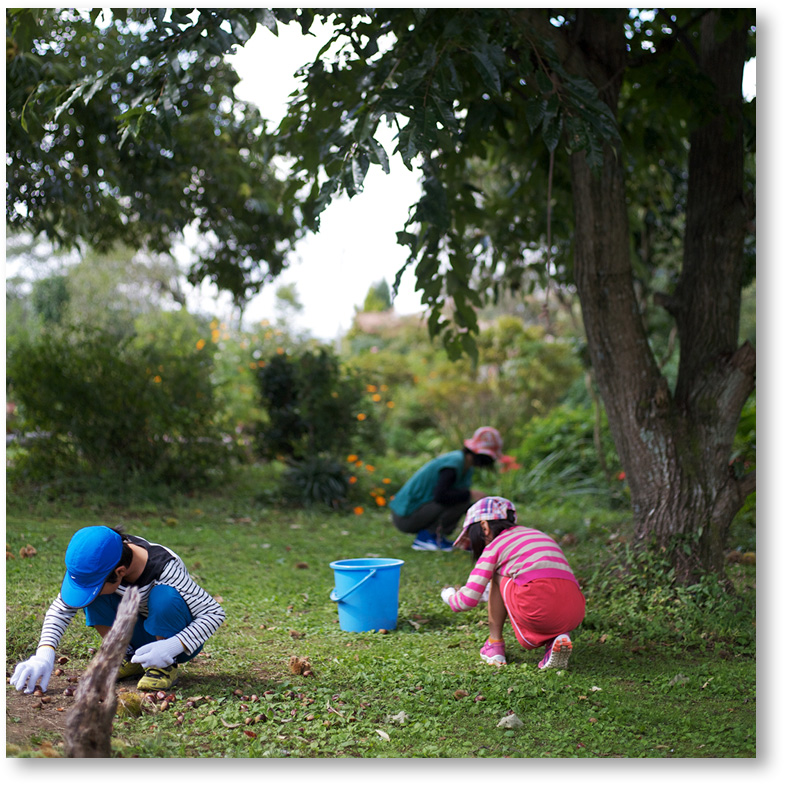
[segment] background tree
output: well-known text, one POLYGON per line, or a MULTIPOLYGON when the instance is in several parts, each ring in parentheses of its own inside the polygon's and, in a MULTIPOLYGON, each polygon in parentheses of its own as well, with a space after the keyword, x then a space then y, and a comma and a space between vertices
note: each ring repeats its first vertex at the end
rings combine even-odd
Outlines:
POLYGON ((69 303, 70 297, 67 285, 67 278, 63 275, 56 275, 51 277, 40 279, 33 284, 31 300, 34 313, 39 316, 44 325, 58 325, 63 321, 64 315, 69 303))
POLYGON ((362 310, 365 312, 381 312, 386 311, 392 308, 392 303, 389 286, 386 280, 381 280, 370 287, 364 301, 362 310))
POLYGON ((225 16, 204 9, 192 20, 185 9, 139 11, 115 8, 107 18, 97 9, 13 9, 7 13, 6 120, 6 216, 10 230, 45 236, 62 248, 88 244, 103 252, 119 242, 155 253, 167 253, 190 225, 200 234, 191 281, 211 280, 242 303, 286 267, 286 252, 297 235, 297 224, 283 195, 287 187, 269 163, 269 149, 261 140, 264 123, 256 108, 232 96, 239 77, 221 58, 233 45, 247 41, 251 31, 238 19, 224 32, 225 16))
MULTIPOLYGON (((433 335, 441 332, 451 353, 476 352, 477 306, 506 287, 520 292, 536 271, 547 295, 553 281, 574 281, 579 296, 589 356, 630 490, 638 540, 669 546, 680 578, 689 581, 698 569, 722 570, 722 550, 731 520, 754 485, 754 475, 738 477, 728 466, 740 411, 754 386, 755 350, 738 342, 741 290, 751 277, 749 232, 754 215, 754 106, 745 106, 741 91, 743 65, 754 52, 754 9, 681 9, 670 11, 503 9, 275 9, 130 11, 127 17, 100 29, 55 12, 18 12, 10 16, 17 50, 53 66, 65 50, 71 70, 59 76, 24 71, 35 66, 15 54, 9 61, 9 144, 13 154, 7 212, 18 223, 71 238, 88 234, 73 206, 86 206, 107 187, 69 192, 68 210, 53 207, 63 190, 68 150, 64 121, 73 112, 97 112, 111 144, 104 148, 89 124, 67 126, 93 149, 103 150, 103 171, 117 173, 106 153, 134 142, 133 180, 108 190, 132 199, 135 231, 158 238, 179 227, 142 208, 161 172, 187 158, 183 137, 205 139, 239 128, 242 145, 209 150, 223 162, 247 148, 258 165, 235 187, 263 185, 285 205, 275 214, 287 230, 272 236, 291 239, 298 232, 293 215, 316 231, 320 214, 339 192, 357 195, 371 163, 388 169, 388 154, 378 137, 384 121, 397 129, 394 153, 422 170, 422 195, 397 239, 408 248, 433 335), (332 21, 335 35, 303 73, 304 81, 276 135, 277 148, 294 162, 285 188, 262 165, 272 149, 261 118, 230 112, 232 75, 219 56, 245 41, 258 22, 275 32, 278 22, 298 22, 306 33, 317 16, 332 21), (114 89, 99 66, 83 64, 70 50, 98 42, 111 46, 113 73, 126 75, 114 89), (648 332, 657 326, 678 341, 678 376, 670 386, 648 332), (649 211, 653 184, 674 198, 659 211, 649 211), (206 85, 225 99, 197 113, 206 85), (667 266, 672 272, 661 281, 644 273, 667 266), (47 76, 27 101, 27 88, 47 76), (442 312, 447 300, 452 306, 449 321, 442 312)), ((258 212, 238 212, 227 222, 218 208, 225 252, 196 266, 195 275, 209 274, 240 297, 284 264, 277 255, 258 271, 259 253, 243 232, 258 212)), ((182 183, 164 192, 174 200, 182 183)))
POLYGON ((721 571, 728 526, 754 485, 754 474, 739 478, 728 465, 741 407, 754 387, 755 356, 750 344, 737 345, 741 291, 751 272, 745 242, 754 210, 744 153, 753 150, 740 86, 755 16, 748 11, 686 11, 632 15, 624 9, 566 12, 492 10, 337 12, 334 58, 315 62, 281 129, 284 143, 298 152, 301 175, 324 183, 314 201, 315 210, 341 188, 356 193, 371 161, 386 165, 374 135, 385 116, 398 126, 396 151, 407 164, 421 160, 424 192, 399 240, 409 247, 419 287, 431 308, 431 331, 446 330, 448 344, 468 348, 480 298, 471 285, 473 271, 480 270, 480 293, 499 270, 502 285, 519 285, 525 247, 542 249, 537 260, 545 277, 572 275, 578 290, 591 363, 630 489, 638 539, 669 547, 680 579, 691 580, 700 567, 721 571), (687 192, 686 202, 666 227, 683 245, 678 273, 657 296, 673 320, 679 343, 679 369, 675 389, 671 389, 652 350, 634 275, 627 183, 629 169, 650 183, 647 168, 672 169, 671 193, 687 192), (509 189, 494 201, 473 174, 506 169, 518 182, 534 181, 540 188, 509 189), (669 144, 659 122, 648 136, 642 132, 654 106, 679 133, 679 145, 669 144), (455 303, 454 326, 445 326, 439 316, 446 295, 455 303), (328 81, 337 87, 330 92, 330 110, 318 101, 328 81), (343 125, 325 119, 325 112, 342 117, 343 125), (394 43, 380 53, 382 37, 394 43))

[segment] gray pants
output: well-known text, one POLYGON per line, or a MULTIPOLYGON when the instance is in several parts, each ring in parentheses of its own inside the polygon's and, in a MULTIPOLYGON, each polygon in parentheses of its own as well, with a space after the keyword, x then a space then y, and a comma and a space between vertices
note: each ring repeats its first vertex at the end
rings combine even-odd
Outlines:
POLYGON ((464 502, 449 507, 433 502, 427 503, 408 516, 399 516, 393 512, 392 519, 396 528, 402 532, 414 534, 424 529, 429 530, 432 534, 446 537, 455 529, 458 523, 473 503, 472 498, 464 502))

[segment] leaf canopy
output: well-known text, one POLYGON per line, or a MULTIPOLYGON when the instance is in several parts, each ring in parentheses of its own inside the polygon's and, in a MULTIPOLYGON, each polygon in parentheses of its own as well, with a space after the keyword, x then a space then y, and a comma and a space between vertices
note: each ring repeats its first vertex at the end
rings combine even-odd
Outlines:
MULTIPOLYGON (((294 244, 304 231, 318 231, 321 214, 340 194, 359 195, 371 165, 388 171, 393 154, 421 173, 422 195, 396 239, 405 247, 424 303, 432 309, 430 325, 457 354, 476 325, 475 306, 506 288, 516 291, 544 280, 570 283, 574 237, 569 159, 582 151, 595 172, 602 166, 603 144, 612 144, 627 166, 635 275, 651 285, 660 269, 677 270, 685 193, 689 132, 717 101, 695 58, 702 10, 634 11, 626 19, 627 61, 620 75, 620 100, 613 112, 588 73, 575 70, 569 47, 574 12, 508 8, 412 9, 128 9, 111 10, 11 9, 7 15, 11 45, 7 67, 7 220, 11 228, 44 235, 66 246, 85 242, 102 249, 117 240, 166 252, 191 223, 205 240, 191 274, 193 282, 208 278, 243 302, 285 267, 294 244), (239 77, 223 58, 260 29, 277 35, 280 25, 297 24, 306 35, 317 20, 331 25, 332 33, 314 62, 303 69, 304 80, 278 129, 271 129, 255 108, 233 95, 239 77), (451 319, 440 318, 447 296, 453 305, 451 319)), ((754 102, 746 108, 751 154, 754 150, 754 102)), ((739 23, 728 11, 727 26, 739 23)))

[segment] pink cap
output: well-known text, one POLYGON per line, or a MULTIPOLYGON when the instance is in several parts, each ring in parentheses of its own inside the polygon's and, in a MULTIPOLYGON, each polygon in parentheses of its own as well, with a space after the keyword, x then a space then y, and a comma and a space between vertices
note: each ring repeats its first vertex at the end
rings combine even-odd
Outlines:
POLYGON ((502 455, 502 438, 499 432, 494 427, 484 426, 477 429, 471 438, 464 441, 464 445, 470 450, 475 453, 488 455, 497 461, 501 459, 502 455))
POLYGON ((477 522, 499 520, 510 521, 514 523, 517 521, 517 512, 513 503, 504 497, 494 496, 486 496, 474 503, 467 511, 462 530, 460 534, 453 543, 453 547, 464 548, 469 548, 468 527, 477 522), (512 515, 508 515, 510 511, 512 515))

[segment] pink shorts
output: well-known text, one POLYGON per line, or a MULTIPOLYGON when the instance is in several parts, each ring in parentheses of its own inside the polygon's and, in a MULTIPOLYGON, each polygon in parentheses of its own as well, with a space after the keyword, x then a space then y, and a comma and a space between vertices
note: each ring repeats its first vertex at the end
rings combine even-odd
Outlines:
POLYGON ((523 648, 529 650, 538 648, 546 644, 559 634, 568 633, 577 627, 585 616, 585 599, 578 585, 571 580, 555 578, 541 578, 522 585, 515 583, 514 579, 499 575, 499 584, 506 609, 517 639, 523 648))

